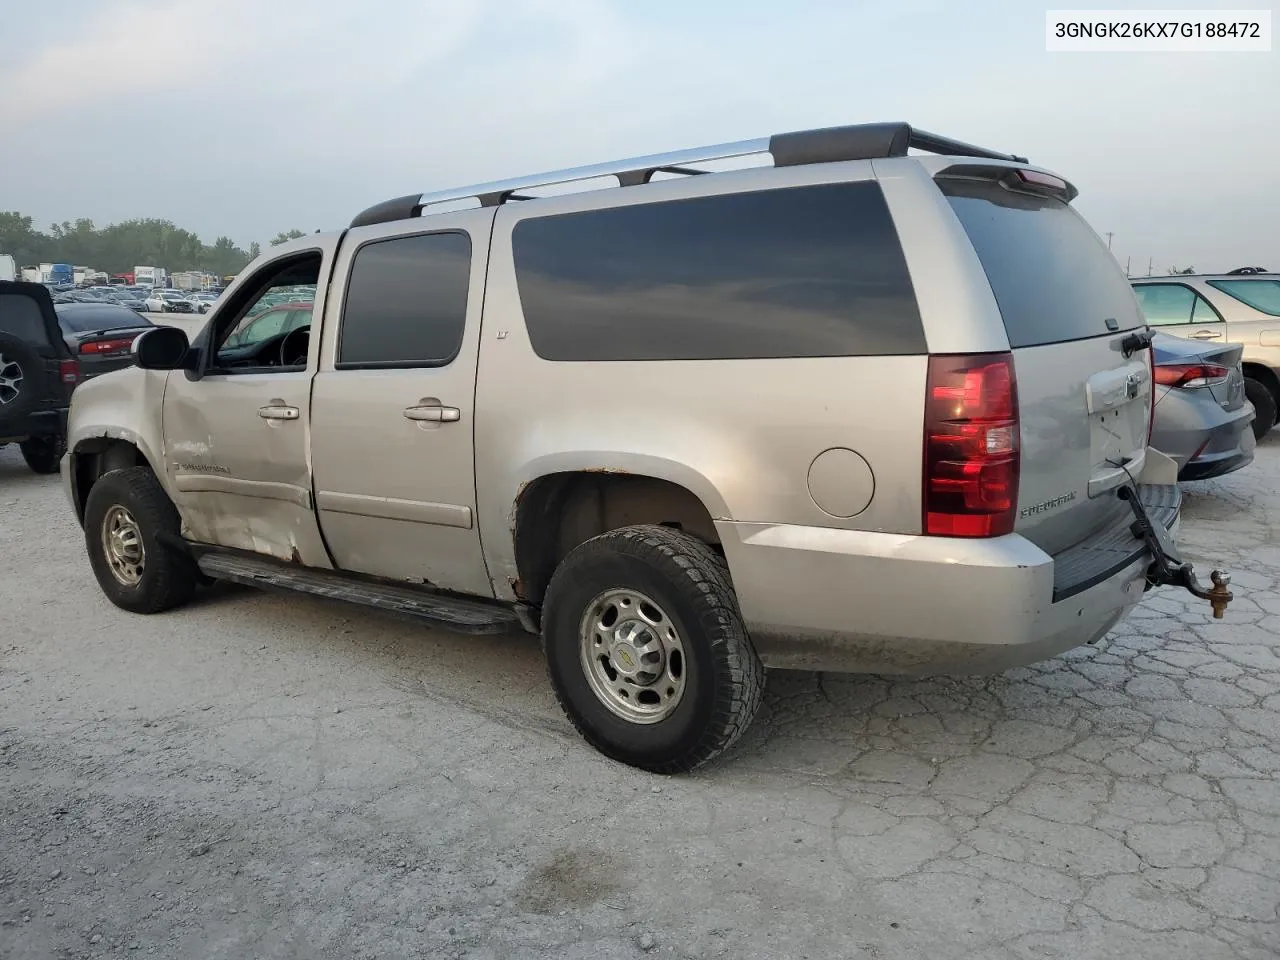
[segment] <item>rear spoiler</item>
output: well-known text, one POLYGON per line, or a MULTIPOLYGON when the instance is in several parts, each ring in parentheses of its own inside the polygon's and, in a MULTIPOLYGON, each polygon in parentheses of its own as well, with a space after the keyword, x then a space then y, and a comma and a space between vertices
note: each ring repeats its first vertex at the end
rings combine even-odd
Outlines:
POLYGON ((996 180, 1011 190, 1032 194, 1052 196, 1069 203, 1079 195, 1078 189, 1068 181, 1053 173, 1013 163, 992 162, 981 163, 970 162, 947 165, 935 173, 935 178, 944 178, 996 180))

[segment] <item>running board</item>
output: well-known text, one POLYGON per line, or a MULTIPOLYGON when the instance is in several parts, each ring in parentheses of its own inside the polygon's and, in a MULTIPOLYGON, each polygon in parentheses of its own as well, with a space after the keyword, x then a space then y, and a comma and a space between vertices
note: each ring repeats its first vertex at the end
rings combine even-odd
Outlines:
POLYGON ((471 634, 497 634, 520 628, 520 623, 515 613, 503 607, 443 595, 393 584, 366 581, 335 572, 289 566, 267 560, 232 554, 209 552, 199 556, 198 563, 200 571, 209 577, 267 589, 298 592, 375 608, 396 615, 404 616, 460 633, 471 634))

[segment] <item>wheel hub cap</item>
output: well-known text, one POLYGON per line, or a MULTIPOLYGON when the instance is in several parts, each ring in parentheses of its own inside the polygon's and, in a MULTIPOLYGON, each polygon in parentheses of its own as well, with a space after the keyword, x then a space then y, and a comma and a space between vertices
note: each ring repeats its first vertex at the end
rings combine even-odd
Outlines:
POLYGON ((112 574, 117 581, 125 586, 136 586, 141 580, 145 563, 145 550, 139 526, 128 510, 122 506, 116 505, 109 509, 103 519, 102 530, 103 553, 112 574))
POLYGON ((647 596, 631 590, 617 589, 600 594, 588 607, 580 624, 581 663, 593 693, 610 711, 623 718, 636 723, 654 723, 668 717, 680 703, 685 689, 685 668, 683 644, 675 625, 666 612, 647 596))
POLYGON ((0 405, 7 404, 15 400, 20 392, 23 379, 23 372, 20 366, 14 361, 0 354, 0 405))

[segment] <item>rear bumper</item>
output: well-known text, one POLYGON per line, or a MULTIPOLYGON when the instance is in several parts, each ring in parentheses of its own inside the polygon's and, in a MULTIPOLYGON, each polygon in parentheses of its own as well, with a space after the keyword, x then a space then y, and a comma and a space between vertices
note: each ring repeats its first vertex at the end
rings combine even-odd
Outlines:
MULTIPOLYGON (((1142 599, 1151 558, 1144 544, 1128 531, 1133 518, 1118 511, 1116 527, 1089 541, 1091 548, 1054 558, 1020 535, 978 540, 910 536, 787 525, 717 522, 745 622, 764 664, 774 668, 897 674, 988 674, 1045 659, 1103 636, 1142 599), (1063 584, 1088 582, 1063 597, 1063 584)), ((1176 534, 1180 502, 1176 487, 1159 489, 1166 505, 1151 512, 1176 534)))
POLYGON ((1255 442, 1251 426, 1256 414, 1251 404, 1246 403, 1236 410, 1224 410, 1207 390, 1181 391, 1171 390, 1158 401, 1151 444, 1177 462, 1180 480, 1202 479, 1227 473, 1252 461, 1255 442))

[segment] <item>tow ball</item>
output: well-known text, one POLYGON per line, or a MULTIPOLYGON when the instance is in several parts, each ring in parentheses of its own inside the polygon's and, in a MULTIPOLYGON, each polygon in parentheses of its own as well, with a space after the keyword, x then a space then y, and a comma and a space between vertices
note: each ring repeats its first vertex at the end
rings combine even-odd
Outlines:
POLYGON ((1182 560, 1175 543, 1162 524, 1151 521, 1135 490, 1126 485, 1118 491, 1118 496, 1127 502, 1135 515, 1135 520, 1131 528, 1135 536, 1144 540, 1154 559, 1146 573, 1147 589, 1161 585, 1181 586, 1194 596, 1210 603, 1215 619, 1222 619, 1233 595, 1229 587, 1231 578, 1229 573, 1214 569, 1210 574, 1211 587, 1206 589, 1196 576, 1192 563, 1182 560))

